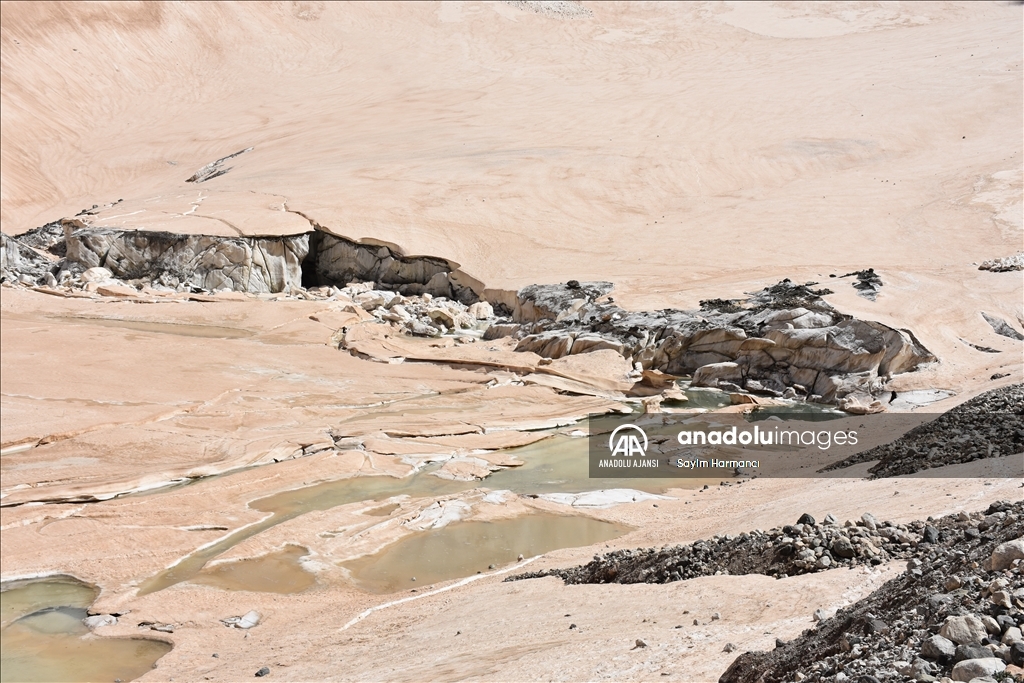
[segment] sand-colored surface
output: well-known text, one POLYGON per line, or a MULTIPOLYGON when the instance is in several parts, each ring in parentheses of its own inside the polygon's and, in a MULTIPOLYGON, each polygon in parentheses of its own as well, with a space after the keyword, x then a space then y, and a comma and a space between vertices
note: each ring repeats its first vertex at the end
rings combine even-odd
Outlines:
MULTIPOLYGON (((616 302, 629 308, 695 307, 701 299, 735 297, 787 277, 831 287, 827 300, 842 312, 912 331, 940 362, 894 379, 893 388, 950 390, 931 410, 943 411, 985 390, 1024 381, 1021 342, 994 333, 981 311, 1024 327, 1022 273, 978 271, 977 263, 1021 250, 1023 25, 1019 3, 584 3, 587 13, 569 17, 495 2, 46 4, 6 2, 2 5, 0 101, 2 230, 12 235, 97 205, 91 225, 225 235, 300 233, 314 224, 346 237, 394 245, 407 255, 441 255, 493 291, 572 279, 614 281, 616 302), (864 299, 840 275, 872 266, 885 283, 876 301, 864 299), (196 185, 185 180, 210 161, 250 147, 224 164, 228 173, 196 185)), ((565 586, 551 578, 504 585, 501 573, 388 597, 359 591, 339 563, 422 531, 440 508, 453 518, 502 519, 538 511, 585 515, 635 528, 608 548, 661 545, 795 522, 801 513, 908 521, 1020 498, 1020 481, 993 478, 756 480, 740 486, 672 489, 667 497, 592 509, 514 495, 487 498, 487 479, 435 496, 395 498, 389 515, 367 514, 385 503, 361 501, 308 512, 241 541, 217 560, 253 558, 299 543, 317 586, 297 595, 232 591, 186 582, 140 597, 137 588, 190 553, 268 518, 251 502, 285 491, 350 476, 403 477, 430 460, 447 460, 443 474, 468 480, 517 462, 505 452, 595 412, 623 409, 629 366, 603 352, 548 363, 503 341, 469 344, 397 337, 337 302, 237 295, 60 296, 6 286, 0 291, 2 427, 0 570, 3 579, 68 572, 103 589, 94 609, 126 615, 100 635, 138 634, 140 621, 174 624, 174 648, 144 680, 240 680, 265 665, 285 680, 715 680, 735 656, 722 647, 767 648, 810 627, 813 609, 851 603, 903 568, 896 566, 788 578, 712 577, 666 585, 565 586), (254 630, 226 629, 218 620, 254 609, 264 618, 254 630), (403 597, 418 598, 371 612, 364 611, 403 597)), ((528 561, 531 570, 586 561, 598 548, 562 549, 528 561)))

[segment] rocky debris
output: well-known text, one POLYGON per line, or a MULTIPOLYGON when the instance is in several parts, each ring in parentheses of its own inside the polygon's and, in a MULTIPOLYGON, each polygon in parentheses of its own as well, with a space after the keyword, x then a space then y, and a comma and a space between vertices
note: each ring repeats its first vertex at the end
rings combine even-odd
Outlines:
POLYGON ((161 623, 146 621, 138 622, 138 628, 146 628, 153 631, 165 633, 173 633, 175 629, 173 624, 161 623))
POLYGON ((616 551, 597 556, 588 564, 566 569, 550 569, 516 575, 506 581, 558 575, 566 584, 635 583, 665 583, 718 574, 759 574, 782 578, 841 567, 872 566, 898 559, 911 560, 927 556, 936 547, 956 547, 980 525, 986 529, 1010 515, 1005 511, 992 518, 949 516, 939 520, 904 524, 881 522, 868 512, 860 520, 837 524, 798 523, 765 531, 757 530, 736 535, 722 535, 680 546, 616 551))
POLYGON ((277 293, 309 299, 340 296, 352 299, 351 313, 367 312, 416 336, 437 337, 447 331, 475 329, 478 320, 490 323, 484 338, 514 337, 517 351, 530 351, 549 359, 610 349, 644 371, 657 371, 676 377, 694 374, 693 386, 716 386, 738 393, 742 387, 753 393, 826 402, 840 402, 852 413, 877 412, 885 407, 875 400, 892 374, 911 371, 936 359, 909 332, 840 314, 820 297, 831 292, 784 281, 736 301, 706 300, 699 311, 672 310, 632 312, 617 307, 609 296, 611 283, 570 281, 563 284, 529 286, 493 305, 477 300, 481 285, 459 271, 456 264, 438 257, 405 257, 389 246, 361 244, 332 234, 311 221, 314 231, 300 235, 267 237, 229 237, 108 229, 88 225, 90 213, 33 230, 29 238, 45 252, 4 236, 3 269, 5 283, 73 290, 82 289, 111 296, 159 295, 170 292, 219 292, 277 293), (81 278, 85 271, 98 267, 110 272, 109 280, 81 278), (364 283, 365 291, 352 291, 353 283, 364 283))
POLYGON ((982 317, 987 321, 995 333, 1007 338, 1018 341, 1024 340, 1024 336, 1002 319, 984 312, 981 312, 982 317))
POLYGON ((265 666, 259 669, 254 675, 257 677, 264 677, 270 674, 270 668, 265 666))
POLYGON ((185 181, 191 183, 201 183, 216 177, 226 174, 231 168, 223 168, 224 162, 253 150, 252 146, 218 159, 204 166, 185 181))
POLYGON ((1024 539, 1017 539, 1000 544, 994 549, 989 560, 988 568, 992 571, 1002 571, 1011 568, 1016 561, 1024 560, 1024 539))
POLYGON ((985 346, 973 343, 962 338, 960 338, 960 341, 974 349, 981 352, 994 354, 1002 352, 1000 350, 985 346))
POLYGON ((301 285, 302 277, 301 263, 307 255, 309 240, 307 235, 276 237, 227 237, 200 235, 182 235, 163 232, 126 231, 89 228, 76 230, 69 235, 66 242, 66 258, 57 277, 59 283, 90 268, 104 267, 118 280, 153 284, 174 290, 268 292, 279 292, 301 285))
POLYGON ((337 286, 354 281, 371 281, 376 289, 395 291, 406 296, 426 294, 457 300, 470 305, 479 299, 473 289, 459 282, 456 266, 443 258, 424 256, 407 258, 388 246, 362 244, 319 230, 311 236, 312 276, 318 283, 337 286))
POLYGON ((49 258, 32 247, 16 238, 0 233, 0 276, 4 282, 20 283, 30 285, 47 282, 47 276, 54 279, 54 273, 58 267, 55 259, 49 258))
POLYGON ((823 471, 847 467, 858 463, 879 460, 869 471, 874 478, 898 476, 947 465, 1009 455, 1024 452, 1024 384, 1016 384, 986 392, 948 411, 931 421, 914 428, 890 443, 878 446, 826 467, 823 471))
MULTIPOLYGON (((254 293, 289 293, 309 299, 313 290, 344 286, 351 282, 372 281, 373 289, 413 296, 427 294, 473 304, 479 300, 474 288, 481 286, 459 270, 457 265, 437 256, 405 257, 389 246, 363 244, 337 236, 312 222, 313 230, 304 234, 285 236, 242 236, 232 237, 104 228, 91 225, 92 213, 86 210, 74 218, 52 222, 16 237, 3 235, 2 261, 4 282, 80 290, 84 283, 77 278, 85 269, 105 267, 120 284, 157 290, 199 293, 223 290, 254 293)), ((487 320, 494 312, 481 305, 471 314, 487 320)))
POLYGON ((1007 272, 1024 270, 1024 253, 1020 253, 1015 255, 985 261, 979 266, 979 270, 984 270, 994 272, 1007 272))
POLYGON ((530 323, 546 320, 561 320, 577 312, 586 305, 592 304, 598 299, 608 294, 613 288, 613 283, 602 281, 581 283, 571 279, 567 284, 531 285, 517 291, 515 308, 512 312, 513 321, 519 323, 530 323))
POLYGON ((858 279, 853 283, 853 287, 857 290, 859 295, 872 301, 876 300, 878 294, 883 284, 881 279, 872 268, 864 270, 848 273, 839 277, 844 278, 854 276, 858 279))
POLYGON ((998 676, 1007 670, 1022 674, 1014 660, 1024 654, 1019 628, 1024 624, 1024 576, 1021 571, 1021 558, 1004 570, 989 570, 995 550, 1024 536, 1024 502, 992 504, 984 513, 960 514, 934 522, 944 540, 938 543, 918 544, 916 555, 921 564, 894 578, 867 597, 827 618, 782 648, 767 652, 747 652, 738 657, 720 679, 720 683, 775 683, 798 680, 814 683, 821 681, 932 681, 942 680, 969 681, 979 676, 998 676))
MULTIPOLYGON (((481 321, 478 316, 487 313, 490 305, 481 306, 479 302, 468 305, 456 300, 433 296, 428 293, 406 296, 390 291, 373 289, 374 283, 351 283, 342 289, 332 288, 332 298, 341 301, 350 301, 352 305, 370 314, 366 319, 397 327, 407 335, 422 337, 440 337, 448 333, 462 336, 469 342, 484 336, 480 328, 486 325, 487 319, 481 321)), ((342 338, 342 347, 346 346, 342 338)))
POLYGON ((602 298, 610 289, 609 283, 572 283, 529 287, 519 291, 513 316, 516 326, 505 331, 518 340, 517 350, 531 351, 550 359, 602 348, 614 349, 632 363, 675 376, 693 375, 693 386, 741 387, 774 396, 789 395, 831 403, 850 395, 857 398, 853 405, 871 406, 891 375, 911 371, 936 359, 910 332, 841 314, 820 297, 832 292, 784 280, 740 300, 703 300, 699 311, 666 310, 641 312, 629 312, 602 298))
POLYGON ((64 257, 66 253, 66 237, 73 230, 84 226, 83 221, 76 219, 61 219, 28 231, 17 236, 17 240, 22 244, 37 250, 47 252, 57 257, 64 257))
POLYGON ((82 620, 85 626, 92 630, 98 628, 115 625, 117 624, 117 617, 111 614, 101 614, 97 615, 88 616, 82 620))
POLYGON ((572 0, 504 0, 505 4, 523 10, 527 10, 537 13, 564 18, 590 17, 594 14, 591 10, 572 0))
POLYGON ((230 628, 246 629, 250 629, 256 626, 260 623, 261 619, 260 613, 254 610, 253 609, 241 616, 234 616, 219 620, 225 625, 230 628))

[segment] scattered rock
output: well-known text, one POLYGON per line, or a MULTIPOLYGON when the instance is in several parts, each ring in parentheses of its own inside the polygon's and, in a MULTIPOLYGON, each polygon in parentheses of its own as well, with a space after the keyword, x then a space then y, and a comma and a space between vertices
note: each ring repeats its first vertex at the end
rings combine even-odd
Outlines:
POLYGON ((1014 384, 986 392, 944 413, 934 420, 918 426, 892 442, 872 448, 826 467, 822 471, 844 468, 861 462, 880 461, 869 470, 873 478, 900 476, 942 466, 1024 452, 1024 384, 1014 384))
POLYGON ((230 617, 220 620, 225 626, 242 629, 249 629, 254 627, 260 623, 261 617, 260 613, 254 610, 251 610, 243 615, 230 617))
POLYGON ((951 677, 955 681, 961 681, 968 682, 976 678, 986 676, 992 676, 1005 670, 1006 664, 1000 659, 992 657, 981 659, 970 659, 959 662, 953 668, 951 677))
POLYGON ((83 622, 88 628, 93 629, 117 624, 117 619, 114 615, 106 614, 87 616, 83 621, 83 622))
POLYGON ((940 630, 940 635, 958 644, 980 643, 987 633, 984 625, 978 617, 970 615, 949 617, 940 630))
POLYGON ((1024 560, 1024 538, 1017 539, 1001 544, 994 549, 989 560, 989 568, 993 571, 998 571, 1009 569, 1016 560, 1024 560))
POLYGON ((945 660, 954 658, 956 650, 956 645, 949 639, 937 634, 929 637, 922 643, 921 650, 921 656, 931 659, 945 660))
POLYGON ((563 285, 532 286, 518 291, 513 318, 520 326, 514 335, 521 340, 520 348, 553 358, 584 352, 601 344, 650 369, 677 376, 693 374, 693 386, 715 386, 737 392, 741 383, 776 396, 792 388, 795 395, 831 402, 853 395, 858 398, 849 404, 870 407, 885 381, 881 377, 908 371, 936 359, 907 331, 893 329, 880 324, 853 319, 836 311, 821 298, 829 290, 817 290, 785 280, 739 301, 704 300, 699 311, 666 310, 649 312, 630 312, 598 299, 611 288, 608 283, 582 283, 579 290, 563 285), (577 349, 575 340, 587 338, 588 344, 577 349))
POLYGON ((877 296, 883 284, 881 279, 871 267, 865 270, 856 271, 839 276, 843 278, 852 276, 856 276, 857 281, 853 283, 853 287, 857 290, 859 295, 872 301, 876 300, 877 296))
POLYGON ((984 270, 994 272, 1006 272, 1024 270, 1024 253, 1020 253, 1015 255, 988 260, 979 265, 979 270, 984 270))
MULTIPOLYGON (((917 571, 900 574, 863 599, 839 611, 780 648, 771 651, 743 653, 721 677, 721 683, 782 683, 795 680, 798 672, 813 681, 860 681, 864 675, 892 679, 893 672, 918 681, 969 680, 979 676, 999 676, 1016 658, 1024 660, 1024 642, 1017 641, 1022 602, 1009 609, 991 602, 991 596, 1004 591, 1013 602, 1024 596, 1024 578, 1016 567, 992 572, 983 566, 998 546, 1024 537, 1024 503, 996 502, 983 513, 962 513, 926 522, 940 532, 937 543, 908 543, 909 556, 922 562, 917 571), (984 526, 983 532, 969 537, 959 532, 984 526)), ((887 533, 895 538, 899 526, 881 522, 876 533, 887 533)), ((851 537, 871 533, 865 525, 846 526, 851 537)), ((904 525, 919 536, 927 525, 923 522, 904 525)), ((891 540, 878 547, 890 553, 891 540)))
POLYGON ((255 677, 264 677, 270 674, 270 668, 265 666, 259 669, 255 674, 255 677))

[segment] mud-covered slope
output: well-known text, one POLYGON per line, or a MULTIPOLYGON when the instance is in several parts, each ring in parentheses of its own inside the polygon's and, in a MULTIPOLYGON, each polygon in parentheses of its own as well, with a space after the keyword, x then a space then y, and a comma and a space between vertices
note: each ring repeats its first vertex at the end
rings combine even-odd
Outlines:
POLYGON ((1016 384, 983 393, 928 422, 913 429, 891 443, 880 445, 828 466, 823 471, 841 469, 858 463, 879 460, 869 471, 874 478, 900 476, 938 467, 988 458, 1024 453, 1024 385, 1016 384))

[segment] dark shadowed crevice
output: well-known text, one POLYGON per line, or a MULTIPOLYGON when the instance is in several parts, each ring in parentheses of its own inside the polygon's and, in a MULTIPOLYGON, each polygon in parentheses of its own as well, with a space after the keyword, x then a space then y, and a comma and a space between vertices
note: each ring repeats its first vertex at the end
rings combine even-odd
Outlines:
POLYGON ((322 239, 322 233, 318 231, 314 231, 309 234, 309 248, 306 256, 302 261, 300 265, 301 271, 301 283, 302 287, 307 289, 320 286, 327 283, 322 283, 317 270, 317 257, 320 247, 322 239))

